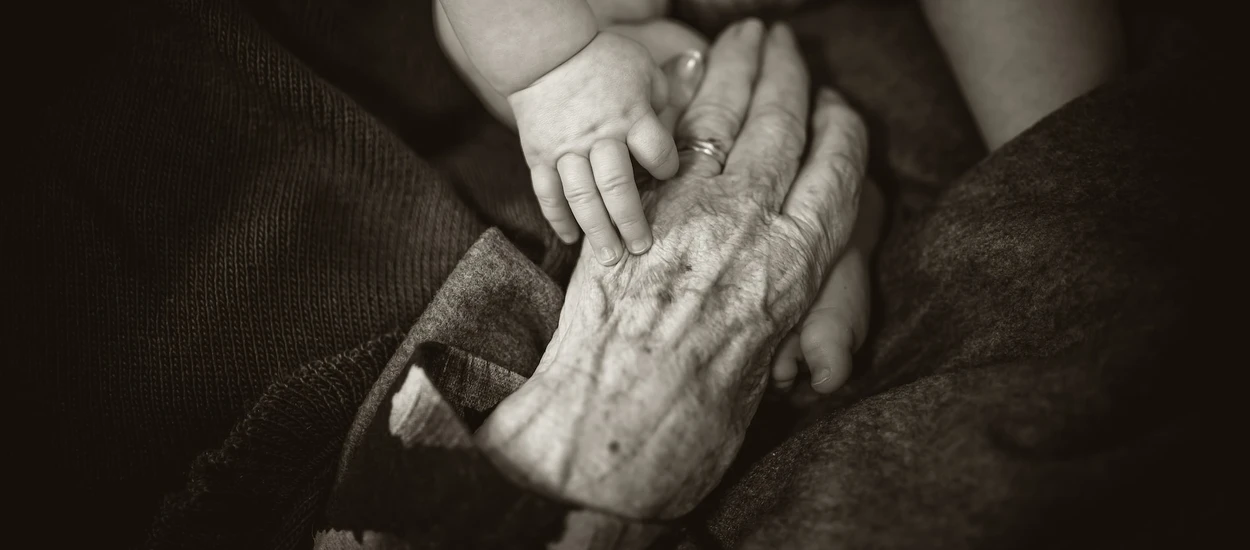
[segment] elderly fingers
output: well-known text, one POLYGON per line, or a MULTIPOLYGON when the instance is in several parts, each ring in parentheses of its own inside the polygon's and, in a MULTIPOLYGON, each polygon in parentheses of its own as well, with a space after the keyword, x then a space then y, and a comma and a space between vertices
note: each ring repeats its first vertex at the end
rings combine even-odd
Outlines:
POLYGON ((828 89, 823 89, 818 96, 813 117, 813 135, 809 153, 782 207, 782 214, 793 220, 802 232, 802 238, 819 254, 821 273, 841 252, 848 241, 855 223, 867 159, 867 134, 861 119, 839 95, 828 89))
POLYGON ((755 173, 762 167, 771 167, 765 172, 777 174, 775 181, 757 182, 771 186, 775 197, 774 210, 779 206, 794 179, 805 144, 808 115, 808 74, 792 32, 785 24, 776 24, 765 42, 760 74, 747 114, 746 121, 727 163, 725 173, 755 173))
MULTIPOLYGON (((721 34, 711 47, 707 55, 703 81, 676 125, 675 136, 679 141, 694 140, 709 140, 716 143, 725 150, 731 149, 738 134, 751 97, 751 89, 759 70, 761 42, 765 28, 759 20, 749 19, 732 26, 721 34)), ((690 163, 683 163, 682 170, 684 174, 711 176, 719 174, 723 166, 701 155, 690 155, 690 163)))

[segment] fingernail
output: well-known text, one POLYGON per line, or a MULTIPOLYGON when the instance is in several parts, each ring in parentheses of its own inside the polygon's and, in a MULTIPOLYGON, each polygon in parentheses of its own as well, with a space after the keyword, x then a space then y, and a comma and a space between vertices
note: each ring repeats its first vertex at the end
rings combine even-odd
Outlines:
POLYGON ((605 265, 613 265, 617 259, 618 255, 617 251, 611 247, 601 247, 598 252, 598 256, 601 263, 605 265))
POLYGON ((831 88, 822 86, 818 92, 818 101, 825 103, 835 103, 840 101, 841 96, 831 88))
POLYGON ((579 235, 575 233, 568 234, 558 234, 558 237, 564 244, 571 245, 577 242, 579 235))
POLYGON ((812 383, 813 386, 819 386, 824 384, 831 379, 831 375, 827 373, 824 376, 818 379, 813 378, 814 381, 812 383))
POLYGON ((774 40, 790 42, 794 42, 794 35, 790 26, 783 22, 778 22, 773 25, 770 35, 770 39, 774 40))
POLYGON ((632 254, 638 255, 647 251, 651 245, 650 239, 636 239, 630 243, 629 248, 632 254))
POLYGON ((690 102, 697 91, 705 72, 705 57, 702 51, 696 50, 689 50, 665 62, 664 71, 670 83, 670 105, 683 108, 690 102))
POLYGON ((754 33, 762 32, 764 28, 763 23, 759 18, 751 17, 741 22, 732 30, 735 32, 744 34, 749 32, 754 33))

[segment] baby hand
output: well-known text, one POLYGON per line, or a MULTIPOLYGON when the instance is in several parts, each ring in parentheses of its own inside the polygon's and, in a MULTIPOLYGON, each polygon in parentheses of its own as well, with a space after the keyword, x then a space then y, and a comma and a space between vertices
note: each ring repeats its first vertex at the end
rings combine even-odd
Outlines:
POLYGON ((869 289, 867 267, 863 254, 857 249, 851 248, 839 260, 826 280, 815 302, 793 334, 784 340, 774 357, 772 375, 774 385, 780 389, 790 388, 799 372, 799 361, 803 361, 810 372, 811 386, 817 393, 828 394, 842 386, 851 375, 852 355, 863 342, 868 325, 869 311, 869 289))
POLYGON ((600 32, 583 50, 524 89, 509 95, 537 199, 546 218, 564 242, 576 242, 581 226, 601 263, 613 266, 622 256, 621 238, 632 253, 641 254, 651 246, 652 236, 634 179, 630 155, 656 179, 667 179, 676 174, 679 159, 672 136, 655 114, 668 103, 668 82, 646 48, 637 42, 611 32, 600 32))
POLYGON ((783 390, 791 387, 799 372, 799 362, 805 363, 810 371, 812 389, 821 394, 832 393, 846 382, 852 372, 852 356, 863 343, 868 329, 870 310, 870 283, 867 260, 875 248, 884 219, 884 200, 878 188, 870 180, 865 182, 860 199, 859 210, 849 245, 827 276, 815 301, 793 333, 783 340, 774 357, 772 368, 773 385, 783 390))

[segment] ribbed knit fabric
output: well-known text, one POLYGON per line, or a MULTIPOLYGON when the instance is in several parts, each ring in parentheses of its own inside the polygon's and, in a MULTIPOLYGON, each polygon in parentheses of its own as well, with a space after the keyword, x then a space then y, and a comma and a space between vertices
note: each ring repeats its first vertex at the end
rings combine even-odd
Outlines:
POLYGON ((565 248, 553 246, 527 183, 527 171, 513 135, 490 120, 446 64, 431 37, 428 4, 407 9, 404 40, 374 44, 402 57, 381 57, 371 66, 345 67, 336 29, 389 13, 380 1, 346 12, 348 4, 245 6, 235 2, 152 0, 127 3, 93 22, 82 49, 62 61, 66 75, 49 97, 24 159, 18 231, 33 250, 24 265, 22 325, 34 337, 30 360, 20 366, 37 378, 27 395, 54 424, 44 435, 52 455, 43 460, 60 490, 37 489, 49 502, 45 513, 67 513, 100 526, 70 533, 126 544, 141 540, 163 495, 181 489, 194 457, 215 448, 270 385, 319 360, 376 375, 391 351, 381 349, 415 320, 469 245, 489 226, 500 226, 537 264, 567 266, 565 248), (369 79, 371 70, 401 75, 396 63, 407 64, 406 89, 386 90, 369 79), (352 83, 366 100, 358 101, 318 72, 301 54, 324 60, 316 67, 352 83), (375 114, 363 106, 389 93, 404 99, 375 114), (318 37, 318 52, 302 51, 297 44, 306 36, 318 37))

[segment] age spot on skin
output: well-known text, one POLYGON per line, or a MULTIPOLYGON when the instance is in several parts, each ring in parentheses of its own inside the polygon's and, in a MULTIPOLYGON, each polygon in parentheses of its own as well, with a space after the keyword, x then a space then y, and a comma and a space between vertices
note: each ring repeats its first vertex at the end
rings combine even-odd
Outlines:
POLYGON ((612 453, 618 453, 620 446, 617 441, 611 441, 608 446, 608 450, 612 453))

